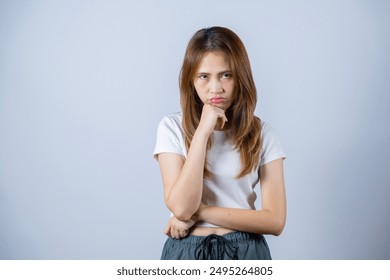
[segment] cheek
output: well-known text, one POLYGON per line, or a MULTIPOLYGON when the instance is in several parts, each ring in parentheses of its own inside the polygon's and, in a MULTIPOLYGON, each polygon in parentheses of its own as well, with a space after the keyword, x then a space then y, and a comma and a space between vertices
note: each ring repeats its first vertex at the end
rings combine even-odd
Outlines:
POLYGON ((196 83, 194 83, 194 85, 196 92, 200 95, 202 95, 203 94, 205 90, 205 86, 200 82, 196 83))
POLYGON ((197 95, 202 102, 204 103, 203 92, 202 86, 198 85, 200 84, 194 83, 194 87, 197 95))
POLYGON ((193 84, 196 91, 197 92, 199 93, 201 90, 201 85, 199 84, 200 83, 195 81, 193 84))
POLYGON ((224 85, 225 90, 228 91, 232 95, 235 90, 234 83, 233 81, 226 81, 226 83, 224 85))
POLYGON ((231 104, 235 102, 236 96, 237 94, 236 89, 234 85, 234 83, 231 83, 229 86, 229 94, 230 92, 229 96, 230 102, 231 104))

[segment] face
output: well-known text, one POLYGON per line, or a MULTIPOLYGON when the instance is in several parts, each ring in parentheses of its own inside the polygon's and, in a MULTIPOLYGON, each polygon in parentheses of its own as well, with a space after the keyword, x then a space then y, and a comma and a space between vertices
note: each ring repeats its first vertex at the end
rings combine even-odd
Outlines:
POLYGON ((208 52, 203 58, 197 70, 194 82, 195 89, 199 97, 204 104, 210 104, 225 110, 229 108, 233 101, 234 79, 229 63, 225 60, 225 55, 219 52, 208 52))

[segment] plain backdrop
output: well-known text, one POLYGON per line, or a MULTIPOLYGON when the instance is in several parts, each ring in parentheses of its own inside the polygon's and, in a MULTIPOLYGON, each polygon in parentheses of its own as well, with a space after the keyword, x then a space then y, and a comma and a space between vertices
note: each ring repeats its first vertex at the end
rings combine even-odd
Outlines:
POLYGON ((288 217, 284 232, 280 237, 266 236, 274 259, 390 259, 390 124, 390 54, 390 2, 370 0, 320 1, 256 1, 242 0, 206 1, 158 0, 134 1, 2 1, 0 5, 0 259, 159 259, 165 237, 162 231, 169 215, 163 201, 163 191, 158 164, 152 157, 158 123, 164 115, 179 111, 178 77, 186 45, 194 32, 201 28, 218 25, 230 28, 240 36, 246 46, 250 58, 259 96, 256 114, 271 124, 277 132, 286 153, 285 174, 288 203, 288 217))

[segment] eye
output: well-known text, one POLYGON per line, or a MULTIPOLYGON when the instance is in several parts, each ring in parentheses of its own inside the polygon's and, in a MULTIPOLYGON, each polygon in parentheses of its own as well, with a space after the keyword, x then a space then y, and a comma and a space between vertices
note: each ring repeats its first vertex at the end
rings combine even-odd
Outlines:
POLYGON ((208 77, 209 76, 205 74, 201 74, 197 77, 203 80, 206 80, 208 77))
POLYGON ((224 73, 221 77, 221 78, 226 79, 230 79, 232 77, 232 73, 228 72, 224 73))

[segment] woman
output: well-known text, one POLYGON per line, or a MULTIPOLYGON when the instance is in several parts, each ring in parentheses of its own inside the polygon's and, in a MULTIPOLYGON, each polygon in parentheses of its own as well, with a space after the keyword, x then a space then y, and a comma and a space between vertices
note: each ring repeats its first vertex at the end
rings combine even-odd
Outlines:
POLYGON ((256 90, 247 53, 242 42, 236 34, 227 28, 219 27, 212 27, 197 31, 188 44, 180 76, 180 97, 182 112, 167 116, 159 124, 154 154, 160 165, 164 190, 165 202, 172 214, 164 231, 169 236, 164 246, 161 259, 271 259, 271 255, 263 234, 280 235, 284 227, 286 218, 286 204, 283 169, 284 153, 272 128, 254 115, 257 98, 256 90), (256 198, 254 189, 260 181, 262 209, 257 211, 254 205, 256 198))

